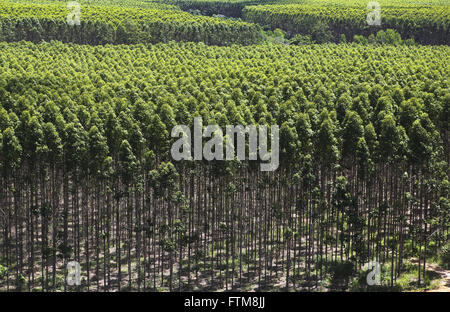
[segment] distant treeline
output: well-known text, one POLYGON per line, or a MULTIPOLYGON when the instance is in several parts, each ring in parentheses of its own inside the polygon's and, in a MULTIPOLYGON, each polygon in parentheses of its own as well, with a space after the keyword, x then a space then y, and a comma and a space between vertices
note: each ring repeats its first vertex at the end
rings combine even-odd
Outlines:
POLYGON ((261 28, 256 24, 192 15, 182 11, 150 9, 122 8, 109 6, 99 7, 91 6, 83 8, 80 17, 80 25, 69 25, 66 20, 70 11, 63 5, 49 5, 0 3, 0 40, 9 42, 25 40, 35 42, 56 40, 81 44, 119 44, 150 43, 167 42, 171 40, 201 42, 213 45, 248 44, 259 43, 262 39, 261 28))
POLYGON ((289 5, 278 5, 248 6, 243 11, 243 17, 246 21, 268 26, 273 29, 278 28, 287 31, 290 35, 300 34, 307 35, 317 31, 322 37, 322 41, 331 41, 338 42, 342 33, 348 38, 352 38, 356 35, 365 35, 376 34, 379 30, 394 29, 404 38, 413 38, 416 42, 424 44, 450 44, 450 6, 412 7, 381 7, 381 24, 372 26, 367 23, 367 14, 372 11, 363 6, 357 7, 346 6, 340 7, 329 5, 320 6, 316 5, 292 4, 289 5))

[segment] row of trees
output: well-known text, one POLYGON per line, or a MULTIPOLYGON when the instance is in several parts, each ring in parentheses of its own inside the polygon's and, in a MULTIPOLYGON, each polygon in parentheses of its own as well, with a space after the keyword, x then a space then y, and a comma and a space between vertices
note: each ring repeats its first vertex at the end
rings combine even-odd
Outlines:
POLYGON ((363 6, 352 3, 338 6, 325 2, 320 6, 315 2, 300 4, 254 5, 250 2, 238 0, 229 2, 211 1, 178 1, 166 0, 173 5, 153 3, 144 4, 124 1, 113 5, 107 1, 104 6, 93 6, 91 2, 83 5, 79 26, 72 26, 67 23, 68 10, 63 4, 40 4, 4 3, 0 4, 0 40, 8 42, 26 40, 35 42, 57 40, 82 44, 127 44, 167 42, 171 40, 201 42, 214 45, 251 44, 261 42, 263 38, 260 25, 264 25, 273 29, 278 28, 286 30, 291 38, 294 34, 311 35, 314 42, 320 43, 333 41, 338 43, 343 35, 350 39, 357 35, 369 36, 383 29, 395 29, 404 38, 413 38, 418 42, 424 44, 448 44, 449 32, 449 10, 447 6, 433 5, 418 8, 415 4, 404 6, 387 5, 383 10, 381 26, 368 26, 366 19, 368 12, 363 6), (178 6, 184 10, 200 10, 204 15, 221 14, 228 16, 241 16, 250 23, 194 15, 178 10, 178 6))
POLYGON ((245 6, 276 2, 276 0, 208 0, 155 0, 155 2, 176 5, 181 9, 185 11, 192 11, 196 10, 200 11, 202 15, 212 16, 213 15, 220 14, 224 15, 228 17, 233 17, 237 18, 242 17, 242 12, 245 6))
POLYGON ((320 37, 315 41, 331 41, 338 42, 342 33, 348 38, 353 38, 354 34, 368 36, 381 30, 394 29, 405 38, 413 38, 421 44, 449 44, 450 32, 449 18, 450 10, 448 6, 434 5, 427 7, 405 6, 405 5, 381 7, 381 24, 377 26, 372 26, 367 23, 367 16, 372 10, 367 10, 364 5, 355 6, 351 4, 347 5, 337 6, 331 3, 318 5, 314 2, 310 4, 289 4, 246 6, 243 11, 243 19, 249 22, 267 25, 273 29, 280 28, 291 34, 314 35, 319 27, 320 37))
POLYGON ((418 283, 423 283, 427 258, 449 239, 450 208, 449 201, 449 49, 445 47, 383 47, 342 45, 218 47, 189 43, 124 46, 77 46, 69 43, 0 43, 0 148, 0 264, 7 270, 0 281, 2 289, 47 290, 70 289, 64 281, 67 262, 75 260, 80 263, 84 279, 79 290, 161 290, 270 288, 283 276, 286 288, 313 289, 323 284, 331 272, 341 265, 352 274, 373 258, 383 264, 391 286, 402 271, 404 259, 416 256, 419 260, 418 283), (172 143, 171 130, 177 123, 191 126, 194 116, 201 116, 204 124, 234 125, 241 124, 280 125, 280 168, 272 173, 260 172, 257 161, 172 161, 169 151, 172 143))
POLYGON ((193 15, 179 10, 127 8, 108 6, 86 6, 81 8, 79 25, 70 25, 66 20, 70 12, 64 5, 45 4, 47 5, 0 3, 0 40, 8 42, 26 40, 34 42, 57 40, 64 42, 95 45, 102 44, 126 44, 168 42, 172 40, 179 41, 190 41, 216 45, 249 44, 260 42, 263 38, 259 25, 242 22, 193 15))
MULTIPOLYGON (((128 8, 141 8, 148 9, 181 10, 178 6, 171 4, 165 4, 161 1, 155 0, 150 1, 148 0, 84 0, 80 3, 83 7, 88 6, 112 6, 128 8)), ((60 3, 65 6, 67 5, 68 1, 64 0, 1 0, 11 3, 24 3, 28 4, 32 3, 39 4, 51 4, 60 3)))
MULTIPOLYGON (((134 8, 155 9, 180 10, 180 8, 174 5, 161 3, 161 2, 156 0, 152 1, 146 0, 85 0, 80 3, 83 7, 86 6, 110 6, 134 8)), ((68 1, 64 0, 1 0, 9 3, 23 3, 28 4, 32 3, 39 4, 52 4, 59 3, 65 6, 67 6, 68 1)))

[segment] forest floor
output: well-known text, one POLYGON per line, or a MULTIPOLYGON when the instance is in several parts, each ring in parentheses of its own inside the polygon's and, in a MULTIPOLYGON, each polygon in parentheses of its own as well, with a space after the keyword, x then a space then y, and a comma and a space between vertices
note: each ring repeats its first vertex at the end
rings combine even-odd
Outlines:
MULTIPOLYGON (((428 277, 432 279, 432 283, 426 287, 420 287, 416 289, 410 289, 406 291, 436 292, 450 292, 450 271, 444 268, 435 262, 430 261, 426 263, 426 272, 428 277)), ((418 258, 411 258, 410 261, 414 264, 418 263, 418 258)))
MULTIPOLYGON (((222 278, 215 274, 211 275, 208 274, 209 270, 200 273, 197 282, 194 281, 196 275, 192 272, 193 284, 198 286, 189 290, 200 291, 228 291, 232 290, 237 291, 335 291, 322 281, 298 282, 291 286, 289 290, 285 289, 286 277, 280 267, 280 270, 277 275, 268 276, 268 280, 262 279, 261 281, 263 285, 267 282, 270 286, 259 288, 258 278, 255 272, 243 272, 244 281, 240 283, 237 273, 235 271, 235 285, 226 289, 222 279, 225 272, 222 272, 222 278), (207 287, 214 275, 214 287, 207 287)), ((434 282, 425 287, 412 286, 415 280, 415 273, 411 276, 410 271, 407 278, 411 286, 403 290, 409 292, 450 292, 450 270, 447 270, 435 263, 429 262, 426 266, 427 276, 431 277, 434 282)), ((102 274, 97 275, 93 266, 90 271, 91 291, 117 291, 118 274, 114 267, 117 264, 116 259, 111 259, 110 283, 113 285, 105 289, 104 285, 107 283, 102 274)), ((121 285, 122 291, 136 291, 136 284, 137 274, 136 263, 132 263, 131 267, 133 279, 133 285, 130 290, 129 283, 128 267, 125 257, 122 260, 122 274, 121 285)), ((63 291, 61 282, 64 283, 63 268, 60 264, 57 267, 58 291, 63 291)), ((173 289, 178 291, 178 279, 177 281, 179 267, 174 264, 173 277, 173 289)), ((158 287, 157 291, 168 291, 167 279, 169 275, 169 268, 163 267, 165 283, 164 287, 158 287)), ((141 291, 156 291, 151 286, 153 278, 147 277, 148 286, 145 288, 141 288, 141 291)), ((38 264, 34 274, 37 281, 42 275, 42 267, 38 264)), ((187 279, 185 271, 182 278, 182 289, 186 287, 187 279)), ((37 289, 31 289, 34 291, 42 291, 42 286, 34 284, 37 289)), ((4 285, 0 285, 0 292, 6 291, 4 285)), ((156 279, 160 284, 161 275, 159 273, 156 279)), ((52 270, 51 265, 49 268, 49 276, 51 279, 52 270)), ((414 258, 409 261, 416 264, 418 260, 414 258)), ((290 278, 295 279, 301 277, 295 275, 290 278)), ((103 263, 101 263, 100 268, 103 272, 103 263)), ((111 250, 112 255, 116 250, 111 250)), ((84 287, 81 291, 87 291, 84 287)), ((302 276, 304 280, 307 276, 302 276)), ((70 291, 71 287, 66 290, 70 291)))
MULTIPOLYGON (((227 260, 223 242, 216 246, 213 253, 210 249, 214 242, 221 242, 217 237, 205 235, 201 237, 203 243, 209 247, 205 249, 205 256, 199 261, 192 261, 189 274, 187 270, 187 252, 183 251, 181 273, 180 272, 179 257, 174 258, 172 275, 173 291, 275 291, 337 291, 330 286, 329 274, 324 273, 323 279, 319 278, 320 267, 314 266, 319 262, 307 257, 308 251, 314 255, 320 253, 317 245, 308 246, 308 237, 303 237, 289 250, 292 263, 289 286, 286 290, 286 278, 285 271, 288 254, 286 249, 278 250, 271 245, 262 255, 262 259, 244 256, 255 254, 251 245, 242 248, 242 277, 239 273, 240 263, 239 253, 235 254, 235 271, 231 267, 231 254, 227 260), (188 288, 188 276, 192 278, 188 288), (308 260, 312 267, 307 270, 308 260), (222 267, 226 263, 230 264, 228 268, 222 267), (217 270, 218 262, 222 268, 217 270), (305 275, 308 270, 311 276, 305 275)), ((144 250, 140 251, 139 264, 137 261, 136 249, 134 245, 121 244, 120 260, 121 266, 120 291, 169 291, 170 270, 169 265, 169 255, 166 251, 161 253, 157 242, 147 241, 147 259, 142 258, 144 250), (137 284, 138 279, 146 281, 146 287, 137 284), (128 263, 128 251, 132 260, 128 263)), ((110 246, 108 258, 101 249, 97 255, 93 247, 99 244, 104 247, 102 243, 89 236, 89 271, 85 258, 84 250, 81 251, 82 280, 89 274, 90 291, 117 291, 119 282, 117 250, 114 246, 110 246), (98 258, 98 272, 96 258, 98 258)), ((34 265, 23 272, 27 282, 33 274, 30 290, 41 291, 46 288, 44 279, 52 290, 53 260, 51 256, 45 261, 42 255, 42 235, 37 234, 34 238, 34 265)), ((404 280, 407 284, 407 291, 450 292, 450 270, 446 270, 432 262, 427 262, 427 272, 434 282, 426 288, 418 288, 414 285, 417 275, 407 271, 404 280)), ((63 291, 65 282, 65 262, 58 258, 55 267, 55 291, 63 291)), ((338 258, 338 249, 328 246, 325 263, 338 258)), ((10 269, 10 278, 15 279, 16 264, 14 260, 10 269)), ((73 227, 69 227, 68 236, 70 244, 74 236, 73 227)), ((5 282, 0 279, 0 292, 6 291, 5 282)), ((419 259, 414 258, 409 261, 415 265, 419 259)), ((112 236, 110 242, 115 242, 118 237, 112 236)), ((13 280, 10 280, 10 289, 14 289, 13 280)), ((11 254, 11 259, 18 259, 16 254, 11 254)), ((42 234, 42 229, 37 227, 37 232, 42 234)), ((86 286, 79 290, 87 291, 86 286)), ((30 263, 27 257, 25 262, 30 263)), ((69 286, 67 290, 73 290, 69 286)))
POLYGON ((441 279, 439 288, 428 290, 425 291, 428 292, 450 292, 450 270, 447 270, 434 263, 429 263, 431 264, 427 264, 427 270, 436 272, 437 273, 441 276, 441 279))

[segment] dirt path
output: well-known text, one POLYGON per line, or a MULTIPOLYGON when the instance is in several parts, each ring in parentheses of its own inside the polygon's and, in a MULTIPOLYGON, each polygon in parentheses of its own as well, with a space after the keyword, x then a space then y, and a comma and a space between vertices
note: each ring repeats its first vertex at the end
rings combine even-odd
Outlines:
POLYGON ((427 292, 450 292, 450 270, 446 270, 439 266, 435 264, 431 263, 432 264, 427 264, 427 270, 434 271, 439 274, 441 275, 441 281, 440 286, 439 288, 426 291, 427 292))

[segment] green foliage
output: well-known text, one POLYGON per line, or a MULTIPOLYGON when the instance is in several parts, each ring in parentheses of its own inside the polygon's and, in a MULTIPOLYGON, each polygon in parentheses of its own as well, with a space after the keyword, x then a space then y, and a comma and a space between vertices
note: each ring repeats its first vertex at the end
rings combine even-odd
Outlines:
MULTIPOLYGON (((145 258, 146 277, 156 290, 160 281, 166 288, 178 273, 181 280, 194 279, 193 270, 208 270, 207 287, 220 273, 228 283, 238 270, 238 264, 245 264, 249 278, 264 263, 281 263, 293 273, 286 282, 311 286, 321 273, 331 274, 333 286, 340 290, 347 289, 358 265, 374 255, 381 258, 396 254, 395 263, 409 256, 430 256, 446 238, 450 222, 448 168, 449 48, 445 46, 406 46, 389 40, 384 44, 302 44, 310 37, 297 37, 296 44, 284 46, 288 33, 274 31, 283 44, 221 47, 195 43, 175 42, 154 44, 88 46, 50 42, 0 43, 0 158, 2 187, 0 193, 1 211, 7 210, 7 229, 0 239, 14 257, 12 262, 20 266, 18 241, 29 253, 33 238, 38 237, 34 265, 50 269, 53 261, 58 265, 78 253, 92 256, 89 268, 110 264, 112 273, 126 259, 130 265, 128 280, 133 282, 139 267, 135 260, 145 258), (260 173, 256 161, 228 162, 186 161, 174 162, 169 153, 172 127, 182 123, 192 128, 194 116, 202 116, 204 124, 280 125, 280 169, 269 174, 260 173), (322 273, 319 259, 331 257, 343 260, 322 273), (26 226, 32 235, 23 235, 26 226)), ((42 277, 42 288, 51 288, 51 278, 42 277)), ((280 269, 279 265, 259 271, 270 274, 280 269)), ((23 266, 8 269, 25 271, 30 264, 25 260, 23 266)), ((408 283, 417 283, 411 274, 408 278, 408 283)))
POLYGON ((168 163, 163 163, 156 169, 150 171, 148 175, 149 177, 149 183, 153 188, 157 196, 161 196, 165 194, 166 190, 171 194, 178 189, 178 178, 179 176, 174 165, 170 162, 166 162, 168 163))
POLYGON ((313 43, 312 39, 310 35, 304 35, 296 34, 290 39, 290 43, 296 45, 312 44, 313 43))
POLYGON ((327 23, 321 20, 319 20, 311 26, 311 32, 310 30, 311 37, 314 42, 319 44, 322 43, 328 42, 332 40, 333 36, 332 31, 331 33, 330 28, 327 23))
MULTIPOLYGON (((399 42, 399 36, 388 29, 394 29, 405 37, 413 36, 415 41, 428 44, 449 44, 449 17, 450 11, 449 6, 437 1, 433 3, 425 3, 415 2, 406 3, 398 1, 382 3, 382 19, 381 26, 371 26, 367 24, 366 17, 370 11, 366 9, 366 3, 362 4, 357 1, 306 0, 299 4, 294 1, 283 3, 274 0, 274 4, 246 6, 242 13, 244 20, 269 26, 273 29, 280 28, 293 35, 298 34, 306 35, 310 33, 317 42, 330 41, 338 42, 342 33, 349 38, 359 35, 368 36, 377 32, 382 28, 386 32, 378 33, 377 40, 383 43, 395 43, 399 42)), ((359 42, 361 37, 356 37, 359 42)), ((408 44, 413 43, 409 40, 408 44)))
POLYGON ((5 278, 8 272, 8 270, 6 266, 0 265, 0 280, 5 278))
MULTIPOLYGON (((408 47, 400 46, 393 50, 387 47, 333 46, 292 46, 279 50, 274 46, 262 46, 223 48, 209 47, 199 44, 179 44, 111 47, 65 46, 59 43, 34 45, 29 43, 3 44, 0 60, 3 75, 2 79, 12 86, 18 71, 7 62, 15 62, 15 56, 27 57, 31 65, 23 81, 38 74, 46 78, 29 85, 30 91, 39 95, 46 82, 55 80, 54 64, 68 64, 58 67, 64 81, 72 81, 75 68, 81 71, 75 78, 87 77, 83 89, 95 90, 88 94, 66 84, 58 84, 59 94, 49 93, 46 97, 55 105, 37 109, 40 103, 31 99, 27 110, 23 110, 21 105, 3 107, 1 128, 2 168, 8 172, 25 164, 63 162, 67 169, 85 168, 98 177, 107 177, 116 171, 127 184, 139 176, 139 169, 153 170, 156 159, 165 158, 170 148, 170 131, 175 124, 191 124, 194 116, 200 112, 206 122, 211 116, 232 119, 238 124, 257 121, 268 124, 280 123, 283 137, 282 154, 287 162, 311 154, 328 171, 338 164, 355 159, 361 174, 368 174, 376 161, 399 161, 408 159, 411 164, 428 164, 443 156, 442 141, 439 137, 445 129, 445 114, 433 113, 428 103, 441 103, 445 111, 448 66, 439 63, 449 57, 446 47, 408 47), (381 66, 373 75, 366 75, 360 70, 368 65, 368 60, 376 60, 381 66), (97 67, 96 72, 77 65, 79 54, 97 67), (435 91, 422 100, 421 87, 432 84, 435 91), (413 80, 397 73, 404 72, 406 67, 418 73, 413 80), (218 91, 215 84, 222 85, 220 92, 228 101, 225 106, 217 97, 218 91), (419 66, 410 65, 410 59, 422 59, 419 66), (343 66, 347 69, 344 73, 331 70, 343 66), (48 57, 35 57, 36 50, 48 57), (61 48, 67 50, 65 54, 54 53, 61 48), (254 64, 253 71, 247 71, 250 62, 254 64), (122 72, 122 68, 128 73, 124 79, 122 72), (430 111, 430 116, 423 114, 424 110, 430 111), (128 67, 129 62, 134 62, 134 67, 128 67)), ((21 84, 17 83, 2 99, 2 103, 21 100, 21 84)))
POLYGON ((442 266, 447 269, 450 269, 450 242, 447 243, 447 244, 442 247, 439 253, 439 259, 442 266))
POLYGON ((155 0, 155 2, 179 6, 182 10, 191 12, 196 11, 203 15, 211 16, 216 14, 220 14, 231 17, 241 17, 243 8, 248 5, 253 5, 270 2, 273 0, 155 0))
POLYGON ((358 44, 367 45, 369 42, 367 38, 361 35, 354 35, 353 40, 354 42, 358 44))
POLYGON ((362 35, 354 35, 353 40, 356 43, 365 45, 370 43, 373 44, 379 44, 386 45, 384 44, 395 45, 399 45, 403 44, 409 46, 415 45, 415 42, 413 38, 410 38, 406 40, 403 40, 400 34, 396 30, 390 29, 385 30, 381 30, 376 33, 376 37, 373 33, 367 38, 362 35))
POLYGON ((215 45, 250 44, 257 43, 263 39, 258 25, 242 22, 202 16, 195 16, 180 10, 172 10, 153 8, 143 8, 108 6, 84 6, 80 18, 80 25, 69 26, 66 20, 68 12, 66 3, 38 4, 16 4, 0 2, 0 40, 8 42, 26 40, 35 42, 56 40, 81 44, 120 44, 151 43, 175 41, 192 41, 215 45))
POLYGON ((390 44, 395 45, 402 44, 403 42, 400 34, 394 30, 392 29, 387 29, 386 31, 380 30, 376 35, 375 39, 377 43, 384 44, 390 44))

